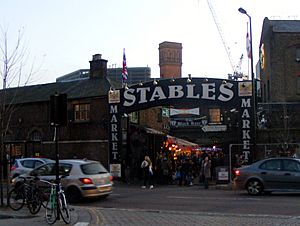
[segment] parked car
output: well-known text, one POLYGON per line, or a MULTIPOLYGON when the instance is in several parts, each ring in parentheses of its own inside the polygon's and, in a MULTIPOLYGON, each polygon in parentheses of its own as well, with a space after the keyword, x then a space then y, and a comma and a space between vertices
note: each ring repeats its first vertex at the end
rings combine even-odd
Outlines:
POLYGON ((236 189, 246 189, 249 195, 259 195, 263 193, 270 193, 276 191, 280 191, 300 192, 300 160, 293 158, 289 158, 274 158, 264 159, 247 166, 242 167, 235 170, 234 187, 236 189))
MULTIPOLYGON (((71 159, 66 159, 64 160, 59 160, 59 174, 61 178, 61 182, 64 188, 68 201, 73 202, 78 202, 81 198, 94 197, 106 197, 112 192, 113 182, 113 178, 111 175, 100 162, 91 160, 71 159)), ((54 182, 56 178, 56 171, 55 162, 51 162, 40 166, 30 172, 26 174, 21 176, 29 178, 36 176, 43 180, 54 182)), ((20 180, 19 178, 15 178, 12 183, 16 185, 20 180)))
POLYGON ((11 167, 10 175, 9 175, 12 179, 22 174, 28 173, 29 172, 33 169, 43 164, 51 162, 55 162, 53 160, 46 158, 22 158, 18 159, 15 159, 15 160, 11 167))

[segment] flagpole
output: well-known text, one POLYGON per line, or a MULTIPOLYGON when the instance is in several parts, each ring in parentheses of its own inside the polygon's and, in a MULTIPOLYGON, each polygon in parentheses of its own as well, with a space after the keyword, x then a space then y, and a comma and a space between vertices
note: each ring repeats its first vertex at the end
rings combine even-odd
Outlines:
POLYGON ((124 60, 125 52, 125 48, 123 48, 123 56, 122 60, 123 58, 122 65, 122 88, 124 88, 124 74, 123 76, 124 70, 124 60))
MULTIPOLYGON (((251 70, 250 66, 251 62, 250 61, 252 61, 252 59, 251 57, 249 61, 249 56, 248 51, 247 53, 248 59, 247 63, 248 63, 248 79, 250 80, 252 77, 252 72, 249 70, 251 70), (249 63, 250 62, 250 65, 249 63)), ((248 21, 247 23, 247 35, 248 33, 248 21)), ((250 49, 250 54, 252 54, 251 51, 250 49)), ((247 42, 250 40, 246 40, 247 42)), ((249 37, 246 38, 249 39, 249 37)))

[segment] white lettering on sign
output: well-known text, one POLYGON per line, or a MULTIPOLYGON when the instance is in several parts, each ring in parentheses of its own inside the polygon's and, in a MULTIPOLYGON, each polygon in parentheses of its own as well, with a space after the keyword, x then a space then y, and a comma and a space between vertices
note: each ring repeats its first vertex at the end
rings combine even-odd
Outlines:
POLYGON ((140 93, 140 99, 139 103, 146 103, 147 101, 146 97, 147 91, 150 91, 150 87, 145 87, 147 88, 137 88, 136 92, 139 93, 140 93))
POLYGON ((202 84, 203 89, 202 98, 204 99, 208 99, 215 100, 215 83, 209 83, 205 84, 202 84))
POLYGON ((117 160, 118 158, 118 140, 119 142, 118 135, 118 130, 119 130, 118 126, 119 124, 117 116, 118 110, 118 106, 116 105, 110 105, 110 126, 110 133, 111 141, 110 139, 111 145, 111 152, 113 160, 117 160))
POLYGON ((151 102, 157 100, 167 99, 166 98, 166 97, 164 93, 163 92, 162 88, 160 87, 155 87, 155 88, 150 99, 151 102))
POLYGON ((146 87, 130 88, 124 91, 124 100, 123 107, 129 107, 135 104, 142 104, 159 100, 184 98, 189 99, 193 99, 214 100, 218 99, 219 101, 226 102, 232 100, 234 96, 234 91, 232 90, 234 86, 232 83, 227 82, 226 84, 221 84, 217 87, 216 83, 204 83, 201 85, 201 89, 199 93, 196 93, 195 88, 196 84, 178 85, 171 85, 167 86, 167 90, 164 91, 161 86, 157 86, 151 91, 150 87, 146 87), (217 96, 217 89, 219 94, 217 96), (146 99, 148 95, 149 99, 146 99))
POLYGON ((249 109, 250 111, 251 105, 250 98, 245 99, 244 97, 241 101, 241 106, 242 114, 241 112, 242 126, 242 145, 243 143, 242 149, 243 149, 242 151, 244 156, 244 160, 246 164, 249 160, 250 151, 250 146, 251 134, 250 136, 251 123, 249 109))

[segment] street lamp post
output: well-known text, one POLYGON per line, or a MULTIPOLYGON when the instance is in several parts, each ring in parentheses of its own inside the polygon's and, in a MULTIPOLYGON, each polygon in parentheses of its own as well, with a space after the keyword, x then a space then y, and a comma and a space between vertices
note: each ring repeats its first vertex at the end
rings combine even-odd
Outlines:
MULTIPOLYGON (((252 36, 252 26, 251 17, 244 8, 239 8, 238 11, 243 14, 244 14, 249 18, 250 34, 250 47, 251 65, 251 73, 252 85, 252 89, 253 107, 253 117, 254 123, 253 144, 253 150, 255 153, 256 145, 256 80, 254 74, 253 59, 253 55, 252 36)), ((253 156, 252 154, 252 158, 253 160, 253 156)))

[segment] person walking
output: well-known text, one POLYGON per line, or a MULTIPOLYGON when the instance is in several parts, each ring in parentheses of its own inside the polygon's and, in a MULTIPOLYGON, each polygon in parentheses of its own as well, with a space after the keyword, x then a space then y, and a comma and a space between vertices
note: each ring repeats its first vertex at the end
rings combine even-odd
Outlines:
POLYGON ((143 171, 143 184, 142 188, 146 188, 147 184, 148 182, 150 186, 149 188, 152 189, 154 188, 153 183, 153 172, 152 163, 149 156, 145 156, 145 157, 141 165, 141 167, 143 171))
POLYGON ((202 162, 201 169, 201 171, 200 176, 201 174, 204 180, 204 188, 207 189, 208 189, 209 185, 209 180, 211 177, 211 161, 207 155, 202 162))

